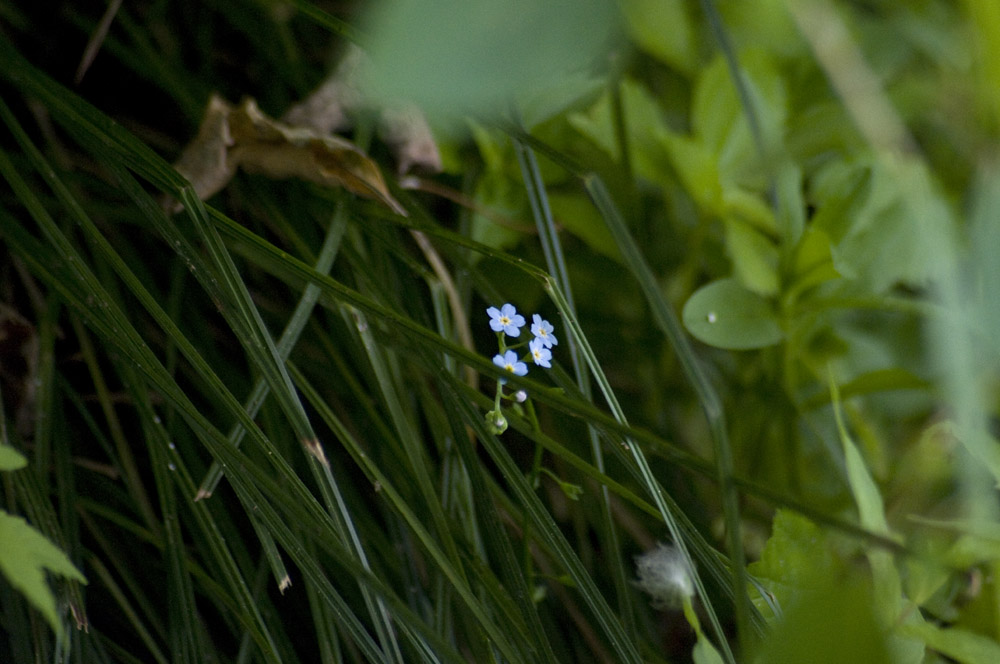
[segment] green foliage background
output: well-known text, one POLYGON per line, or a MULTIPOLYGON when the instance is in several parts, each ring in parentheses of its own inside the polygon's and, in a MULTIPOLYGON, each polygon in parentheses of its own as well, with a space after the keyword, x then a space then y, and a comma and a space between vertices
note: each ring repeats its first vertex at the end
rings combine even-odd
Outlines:
MULTIPOLYGON (((374 14, 352 4, 229 0, 161 2, 112 3, 103 33, 98 9, 71 3, 0 6, 0 347, 3 441, 28 458, 28 467, 2 473, 4 512, 20 516, 64 553, 87 582, 61 560, 47 586, 0 581, 0 661, 146 662, 481 661, 1000 662, 998 368, 1000 364, 1000 307, 988 284, 1000 282, 1000 174, 995 163, 1000 111, 1000 15, 989 3, 670 0, 383 3, 374 14), (204 204, 170 164, 194 135, 208 95, 252 96, 275 118, 322 81, 350 41, 369 50, 367 81, 374 99, 410 98, 427 113, 443 155, 444 173, 397 178, 391 149, 375 137, 375 112, 358 114, 348 136, 378 161, 409 216, 309 183, 243 174, 204 204), (506 302, 556 323, 555 367, 508 380, 531 395, 530 406, 504 406, 511 427, 499 437, 486 426, 498 375, 485 308, 506 302), (694 561, 695 612, 657 611, 635 585, 632 557, 668 541, 694 561), (58 630, 36 611, 38 592, 56 598, 58 630), (89 40, 100 47, 85 76, 73 81, 89 40), (164 213, 164 195, 184 203, 181 214, 164 213)), ((32 554, 0 542, 0 570, 21 569, 32 554)))

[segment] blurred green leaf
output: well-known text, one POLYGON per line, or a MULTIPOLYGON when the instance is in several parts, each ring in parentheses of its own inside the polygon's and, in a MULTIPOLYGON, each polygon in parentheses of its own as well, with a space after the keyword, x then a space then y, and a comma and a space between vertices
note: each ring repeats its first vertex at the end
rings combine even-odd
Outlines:
POLYGON ((724 660, 718 651, 707 637, 702 636, 696 643, 692 652, 692 659, 695 664, 723 664, 724 660))
POLYGON ((570 70, 590 67, 608 51, 615 30, 617 13, 609 0, 445 0, 429 3, 412 0, 394 0, 380 3, 368 17, 370 68, 364 75, 366 86, 376 98, 393 101, 404 99, 414 102, 433 117, 456 118, 468 113, 493 115, 505 113, 514 97, 529 96, 556 83, 570 70))
POLYGON ((8 445, 0 444, 0 471, 11 471, 23 468, 27 465, 27 459, 14 448, 8 445))
MULTIPOLYGON (((669 168, 669 161, 661 145, 663 139, 659 137, 666 129, 664 113, 658 100, 646 86, 631 78, 625 78, 620 83, 620 92, 627 138, 632 150, 636 174, 652 182, 660 182, 669 168)), ((587 111, 571 113, 568 117, 569 124, 619 163, 622 159, 621 148, 617 137, 610 93, 606 92, 587 111)))
POLYGON ((631 38, 637 46, 659 60, 685 73, 691 72, 696 65, 698 52, 696 48, 697 40, 689 13, 690 5, 682 0, 622 0, 621 9, 625 17, 629 34, 631 38))
POLYGON ((761 348, 777 344, 783 339, 783 332, 770 304, 763 298, 743 287, 737 280, 731 278, 718 280, 704 286, 694 293, 685 304, 682 315, 684 324, 690 333, 705 344, 732 350, 744 350, 761 348))
POLYGON ((620 260, 621 256, 612 236, 600 214, 588 198, 581 194, 571 194, 549 193, 548 200, 554 217, 557 223, 581 239, 593 250, 616 260, 620 260))
POLYGON ((768 635, 753 661, 762 664, 841 664, 848 662, 871 664, 894 664, 888 649, 885 635, 879 625, 873 610, 873 599, 869 586, 860 580, 852 578, 845 579, 832 577, 820 571, 803 577, 803 590, 785 608, 783 617, 768 635))
POLYGON ((958 628, 940 628, 926 621, 919 624, 902 626, 901 632, 911 637, 917 638, 926 643, 928 647, 949 658, 962 664, 994 664, 1000 660, 1000 645, 996 640, 958 628))
POLYGON ((804 588, 815 575, 829 575, 838 571, 842 565, 834 553, 829 536, 809 519, 789 510, 781 509, 776 512, 772 522, 772 531, 760 555, 759 559, 748 566, 748 572, 759 579, 767 581, 766 585, 774 595, 779 605, 783 606, 795 596, 797 589, 804 588))
POLYGON ((748 290, 763 296, 776 295, 779 289, 778 258, 777 249, 768 237, 748 224, 732 218, 724 219, 727 249, 733 264, 734 273, 740 284, 748 290))

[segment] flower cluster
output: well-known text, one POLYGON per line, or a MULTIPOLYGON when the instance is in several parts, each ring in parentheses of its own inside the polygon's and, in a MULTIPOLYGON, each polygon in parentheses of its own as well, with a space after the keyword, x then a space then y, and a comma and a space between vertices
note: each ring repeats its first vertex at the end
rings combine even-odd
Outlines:
MULTIPOLYGON (((533 338, 527 342, 527 353, 520 357, 517 350, 525 345, 524 340, 508 346, 507 338, 518 339, 526 322, 525 318, 517 312, 513 304, 507 303, 500 308, 490 307, 486 310, 490 318, 490 327, 498 335, 499 353, 492 358, 495 365, 517 376, 525 376, 528 371, 527 360, 531 360, 535 365, 551 369, 552 348, 559 343, 553 332, 553 326, 537 314, 533 314, 530 328, 533 338)), ((502 377, 499 382, 494 410, 487 414, 487 423, 495 433, 501 433, 507 428, 507 423, 501 412, 500 403, 501 398, 512 398, 520 403, 526 399, 526 394, 521 390, 508 397, 502 393, 502 386, 507 382, 502 377)))

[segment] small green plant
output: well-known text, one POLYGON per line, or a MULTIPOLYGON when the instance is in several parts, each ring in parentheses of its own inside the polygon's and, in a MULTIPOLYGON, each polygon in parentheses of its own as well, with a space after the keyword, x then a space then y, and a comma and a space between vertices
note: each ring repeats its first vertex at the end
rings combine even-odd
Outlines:
MULTIPOLYGON (((44 535, 21 518, 0 509, 0 570, 8 583, 20 592, 42 615, 60 639, 66 634, 59 615, 55 593, 45 579, 45 571, 86 584, 86 578, 72 563, 63 551, 44 535)), ((19 470, 27 465, 27 460, 12 447, 0 444, 0 472, 19 470)))

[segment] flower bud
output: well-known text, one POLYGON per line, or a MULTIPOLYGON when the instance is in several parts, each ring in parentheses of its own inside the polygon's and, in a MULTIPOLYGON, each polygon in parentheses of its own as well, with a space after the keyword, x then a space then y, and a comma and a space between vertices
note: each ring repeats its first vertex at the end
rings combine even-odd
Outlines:
POLYGON ((486 415, 485 420, 487 428, 495 435, 499 435, 505 432, 508 427, 508 422, 500 410, 491 410, 486 415))

